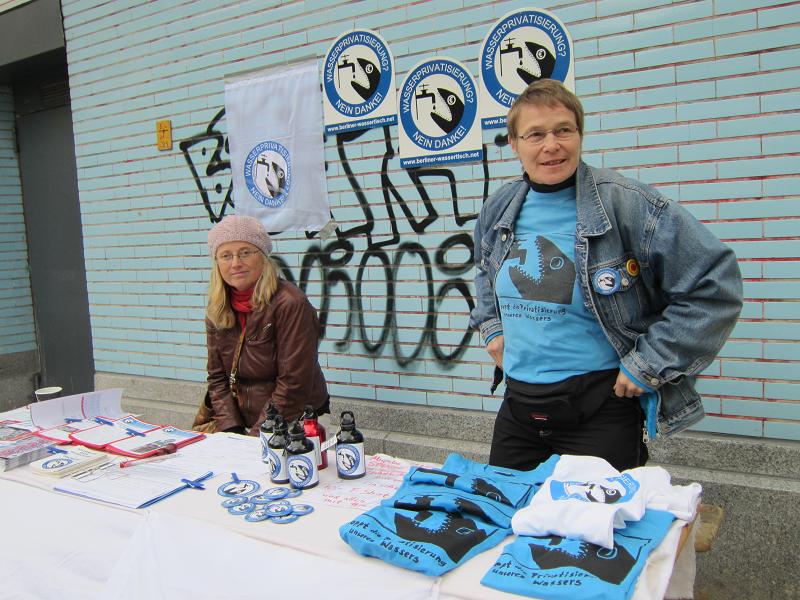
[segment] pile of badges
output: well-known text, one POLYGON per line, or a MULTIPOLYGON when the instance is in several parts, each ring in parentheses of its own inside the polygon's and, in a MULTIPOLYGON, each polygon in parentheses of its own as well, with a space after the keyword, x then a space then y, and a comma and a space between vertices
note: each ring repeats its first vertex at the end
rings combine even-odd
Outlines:
POLYGON ((259 494, 260 485, 257 481, 239 479, 234 472, 232 480, 221 485, 218 489, 218 494, 226 498, 220 505, 233 515, 243 515, 247 522, 256 522, 268 520, 274 523, 283 524, 294 522, 300 517, 311 513, 314 509, 311 505, 291 502, 288 498, 295 498, 301 495, 301 490, 278 486, 267 489, 259 494))

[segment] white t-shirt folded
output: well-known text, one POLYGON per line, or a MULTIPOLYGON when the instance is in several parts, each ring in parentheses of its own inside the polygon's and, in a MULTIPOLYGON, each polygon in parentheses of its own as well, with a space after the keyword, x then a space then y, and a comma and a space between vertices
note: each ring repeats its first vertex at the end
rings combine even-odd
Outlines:
POLYGON ((613 548, 613 530, 625 527, 626 522, 639 521, 647 508, 666 511, 685 521, 694 518, 702 489, 696 482, 686 486, 672 485, 669 473, 661 467, 641 467, 619 472, 603 459, 585 456, 561 456, 551 477, 546 480, 534 496, 529 506, 517 511, 512 520, 512 528, 517 535, 554 535, 587 541, 609 549, 613 548))

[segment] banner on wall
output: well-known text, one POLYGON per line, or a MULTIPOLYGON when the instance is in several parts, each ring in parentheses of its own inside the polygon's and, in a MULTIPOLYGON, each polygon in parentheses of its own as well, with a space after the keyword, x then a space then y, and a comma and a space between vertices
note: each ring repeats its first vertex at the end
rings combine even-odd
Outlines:
POLYGON ((234 203, 237 214, 259 218, 268 231, 319 231, 330 219, 325 172, 321 92, 319 88, 319 74, 316 61, 292 66, 283 66, 239 79, 225 84, 225 103, 233 186, 234 203))
POLYGON ((515 98, 531 83, 539 79, 549 78, 561 81, 569 89, 574 92, 574 56, 571 37, 562 22, 554 14, 542 9, 532 8, 511 11, 494 23, 484 39, 479 56, 481 100, 481 124, 486 129, 505 126, 507 113, 515 98))
POLYGON ((325 132, 334 133, 351 130, 372 128, 396 123, 396 98, 393 56, 384 39, 375 32, 368 30, 353 30, 342 35, 333 42, 325 56, 323 75, 325 132))
POLYGON ((478 122, 478 94, 475 82, 468 69, 456 60, 444 57, 434 57, 420 62, 410 69, 401 87, 398 107, 400 167, 407 168, 457 162, 479 161, 483 158, 481 129, 478 122))

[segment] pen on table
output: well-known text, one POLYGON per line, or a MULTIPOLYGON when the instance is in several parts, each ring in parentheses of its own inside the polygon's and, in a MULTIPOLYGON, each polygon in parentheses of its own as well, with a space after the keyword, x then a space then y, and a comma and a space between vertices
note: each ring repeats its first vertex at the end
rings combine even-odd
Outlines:
POLYGON ((94 417, 94 421, 100 424, 108 425, 112 426, 115 424, 111 421, 100 417, 94 417))
POLYGON ((60 448, 54 447, 49 447, 47 451, 52 454, 56 454, 60 453, 67 454, 68 452, 69 451, 60 448))
POLYGON ((133 429, 127 428, 126 431, 129 435, 144 437, 146 436, 146 434, 135 430, 133 429))
POLYGON ((125 461, 120 463, 120 468, 130 467, 139 464, 144 464, 148 462, 155 462, 169 458, 175 454, 177 450, 177 446, 172 443, 165 445, 165 446, 152 455, 147 457, 125 461))

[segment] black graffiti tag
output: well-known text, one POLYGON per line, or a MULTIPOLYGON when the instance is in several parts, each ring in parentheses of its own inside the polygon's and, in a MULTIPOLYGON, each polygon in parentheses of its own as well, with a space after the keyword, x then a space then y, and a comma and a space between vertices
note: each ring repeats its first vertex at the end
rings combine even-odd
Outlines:
MULTIPOLYGON (((369 356, 381 356, 389 344, 394 358, 401 367, 409 366, 428 347, 438 364, 445 368, 452 367, 467 349, 473 335, 464 318, 463 333, 458 341, 447 343, 442 337, 441 318, 448 319, 441 310, 447 298, 454 298, 463 303, 459 313, 471 311, 474 304, 467 275, 472 268, 474 255, 473 237, 465 230, 449 235, 430 253, 419 241, 418 237, 445 217, 437 212, 435 200, 449 200, 455 225, 461 227, 478 217, 471 204, 465 211, 458 194, 458 179, 449 168, 416 168, 407 170, 389 167, 397 158, 389 126, 380 129, 347 132, 336 135, 336 145, 341 167, 364 217, 351 227, 337 226, 334 238, 325 243, 313 241, 303 255, 297 278, 284 259, 275 257, 284 277, 307 292, 311 285, 320 285, 319 317, 322 328, 320 339, 331 339, 337 351, 346 351, 358 343, 369 356), (425 289, 422 309, 419 313, 419 334, 413 342, 404 339, 399 321, 398 290, 407 280, 399 273, 408 260, 420 266, 421 279, 412 283, 425 289), (384 148, 379 177, 383 206, 371 204, 360 182, 366 176, 358 172, 348 154, 348 145, 354 142, 373 141, 376 133, 384 148), (376 310, 364 288, 381 284, 382 313, 374 323, 376 310), (333 314, 344 320, 335 339, 329 336, 335 333, 329 326, 333 314), (407 240, 401 232, 401 222, 414 233, 407 240), (428 189, 431 184, 444 199, 433 197, 428 189), (334 311, 334 304, 344 301, 345 310, 334 311), (376 270, 382 274, 376 279, 368 274, 376 270), (379 218, 378 208, 386 218, 379 218)), ((228 206, 233 206, 227 140, 221 131, 224 108, 216 114, 204 131, 181 142, 180 146, 212 223, 221 220, 228 206), (227 188, 218 179, 227 175, 227 188)), ((488 197, 489 165, 484 146, 482 202, 488 197)), ((500 148, 507 143, 504 136, 498 135, 494 143, 500 148)), ((306 232, 306 238, 314 239, 317 232, 306 232)))

